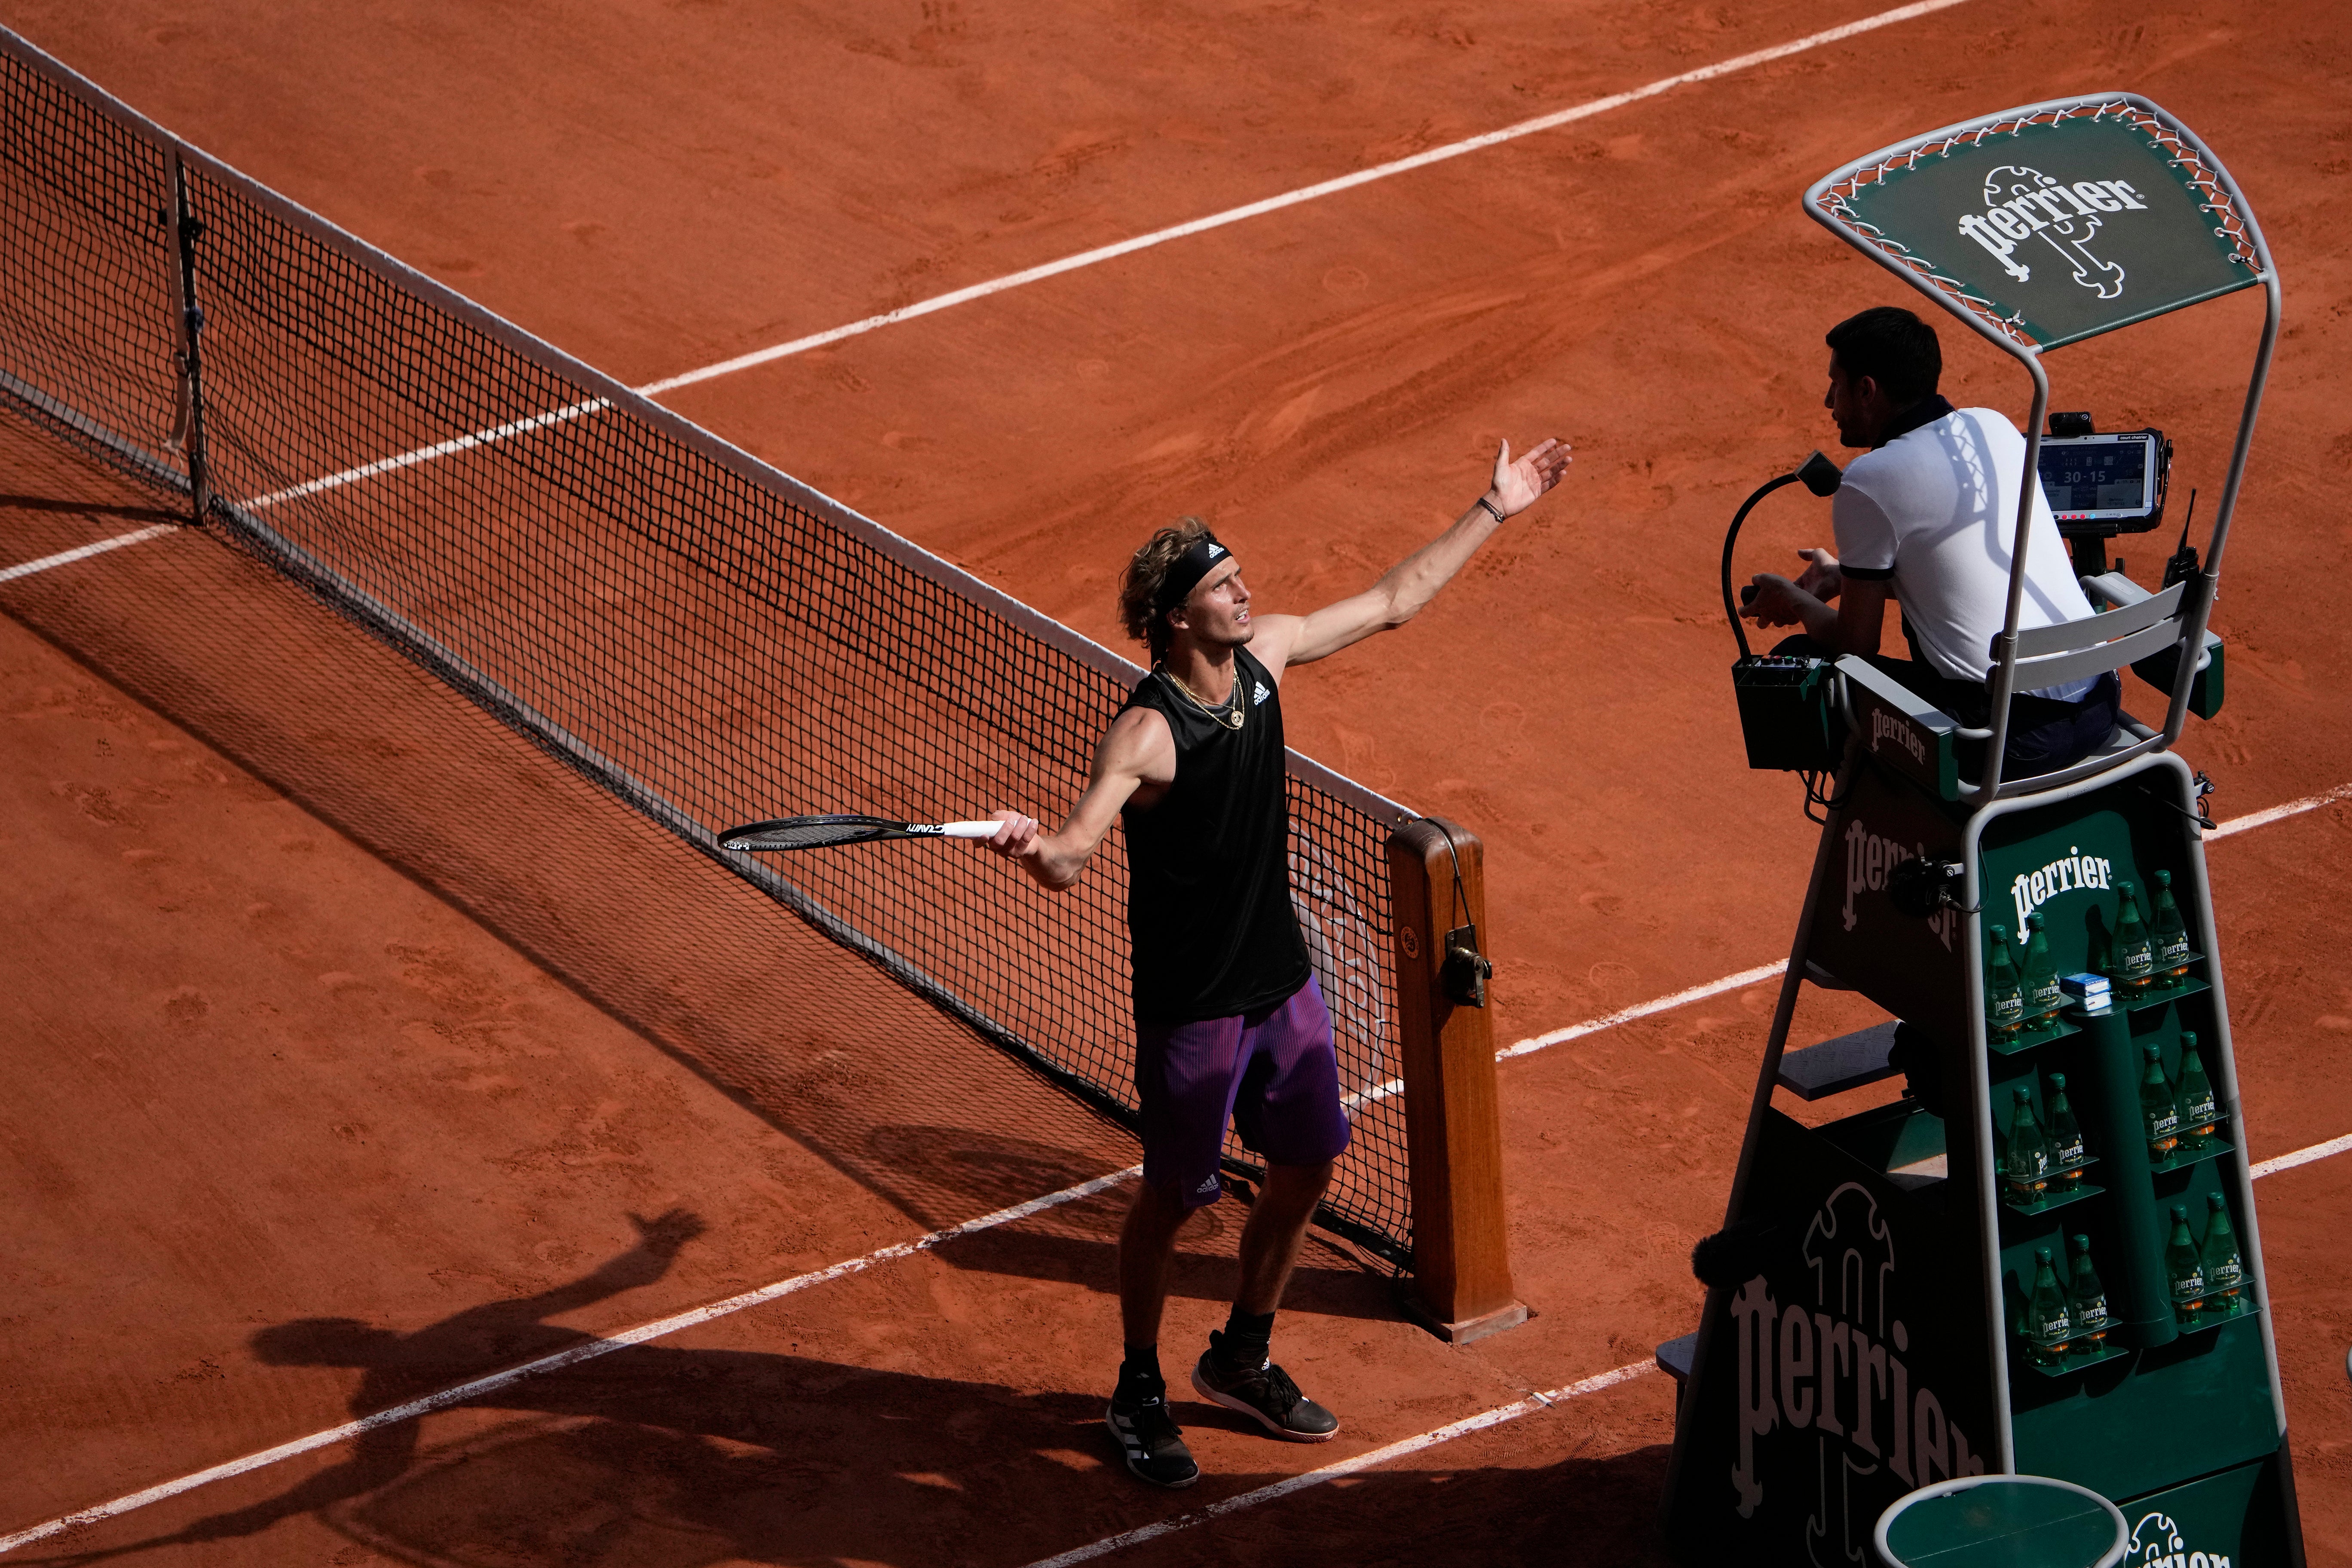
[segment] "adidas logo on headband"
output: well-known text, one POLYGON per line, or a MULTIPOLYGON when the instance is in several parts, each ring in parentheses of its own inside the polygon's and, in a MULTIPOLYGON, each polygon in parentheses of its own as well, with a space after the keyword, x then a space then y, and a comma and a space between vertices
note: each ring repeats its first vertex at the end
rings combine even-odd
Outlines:
POLYGON ((1205 533, 1189 547, 1171 566, 1155 600, 1156 610, 1161 615, 1183 603, 1210 570, 1230 552, 1213 537, 1205 533))

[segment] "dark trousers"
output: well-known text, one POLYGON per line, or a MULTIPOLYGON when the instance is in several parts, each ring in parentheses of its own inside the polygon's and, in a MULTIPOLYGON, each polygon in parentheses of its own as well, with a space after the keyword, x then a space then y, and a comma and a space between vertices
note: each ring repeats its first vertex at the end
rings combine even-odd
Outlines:
MULTIPOLYGON (((2021 693, 2012 697, 2009 732, 2004 748, 2002 775, 2006 781, 2055 772, 2075 763, 2104 742, 2114 730, 2121 692, 2116 672, 2102 674, 2083 699, 2070 703, 2021 693)), ((1986 728, 1990 721, 1990 695, 1987 684, 1952 679, 1923 660, 1867 654, 1865 661, 1969 728, 1986 728)), ((1835 659, 1836 652, 1807 635, 1785 638, 1771 650, 1776 655, 1835 659)), ((1983 742, 1958 742, 1956 753, 1962 779, 1971 781, 1982 775, 1983 742)))

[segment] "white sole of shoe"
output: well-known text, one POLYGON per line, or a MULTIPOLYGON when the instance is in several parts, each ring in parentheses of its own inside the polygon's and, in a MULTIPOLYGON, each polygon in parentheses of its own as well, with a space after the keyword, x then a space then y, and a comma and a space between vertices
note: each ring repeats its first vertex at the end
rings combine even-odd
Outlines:
POLYGON ((1196 1365, 1191 1375, 1192 1385, 1202 1397, 1223 1407, 1252 1417, 1276 1437, 1293 1442, 1314 1443, 1328 1441, 1339 1435, 1340 1428, 1335 1426, 1331 1431, 1320 1434, 1307 1434, 1291 1431, 1279 1426, 1249 1404, 1213 1389, 1202 1381, 1196 1365))

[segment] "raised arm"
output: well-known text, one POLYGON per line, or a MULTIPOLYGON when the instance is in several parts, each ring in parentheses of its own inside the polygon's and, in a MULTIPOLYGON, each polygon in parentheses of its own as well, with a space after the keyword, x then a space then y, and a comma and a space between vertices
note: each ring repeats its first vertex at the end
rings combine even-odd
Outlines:
POLYGON ((1286 666, 1319 660, 1378 632, 1402 626, 1429 604, 1505 520, 1528 508, 1559 481, 1571 460, 1570 447, 1551 437, 1515 460, 1505 440, 1495 462, 1491 487, 1444 533, 1395 565, 1368 590, 1305 616, 1259 616, 1251 651, 1278 677, 1286 666))
POLYGON ((1163 790, 1175 778, 1176 751, 1166 719, 1149 708, 1132 708, 1118 717, 1097 748, 1088 785, 1058 831, 1045 832, 1035 819, 1008 809, 992 813, 1002 826, 989 847, 1021 864, 1044 889, 1061 892, 1074 885, 1122 809, 1138 792, 1163 790))

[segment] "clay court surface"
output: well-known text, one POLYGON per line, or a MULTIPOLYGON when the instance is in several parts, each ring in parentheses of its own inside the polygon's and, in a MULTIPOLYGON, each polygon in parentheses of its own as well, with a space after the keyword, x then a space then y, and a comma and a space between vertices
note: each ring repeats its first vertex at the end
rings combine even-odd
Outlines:
MULTIPOLYGON (((1115 572, 1146 527, 1197 511, 1244 558, 1262 609, 1305 608, 1360 585, 1468 504, 1498 437, 1570 439, 1577 467, 1412 626, 1285 684, 1294 746, 1486 839, 1498 1042, 1536 1036, 1784 957, 1814 844, 1792 778, 1743 767, 1714 574, 1723 523, 1748 489, 1835 437, 1819 408, 1827 325, 1899 289, 1798 213, 1812 178, 1904 132, 2063 93, 2122 87, 2172 109, 2227 161, 2264 224, 2285 287, 2287 323, 2213 625, 2229 641, 2229 709, 2183 741, 2229 819, 2352 783, 2351 523, 2352 14, 2335 6, 1970 1, 1449 161, 664 394, 670 407, 1112 647, 1115 572)), ((0 1536, 529 1360, 1118 1172, 1133 1144, 761 899, 677 870, 661 837, 397 659, 204 536, 176 533, 0 584, 5 1095, 0 1112, 0 1536)), ((1868 4, 1046 7, 896 0, 840 15, 725 4, 337 8, 0 2, 2 21, 195 143, 593 364, 641 384, 1861 18, 1868 4)), ((1533 1322, 1457 1350, 1400 1320, 1381 1278, 1313 1243, 1277 1330, 1277 1356, 1346 1422, 1336 1444, 1289 1448, 1181 1400, 1203 1483, 1153 1495, 1117 1469, 1098 1423, 1118 1340, 1109 1274, 1121 1185, 21 1548, 20 1557, 202 1563, 1028 1563, 1627 1365, 1696 1321, 1688 1247, 1720 1220, 1773 987, 1733 989, 1502 1065, 1513 1266, 1533 1322)), ((1652 1562, 1672 1388, 1654 1373, 1120 1550, 1118 1563, 1652 1562)), ((2352 799, 2209 846, 2254 1160, 2352 1133, 2352 799)), ((2352 1153, 2265 1176, 2256 1189, 2310 1560, 2352 1564, 2352 1153)), ((2057 405, 2175 437, 2177 491, 2216 496, 2260 312, 2252 294, 2051 356, 2057 405)), ((168 521, 153 499, 8 422, 0 423, 0 568, 168 521)), ((1223 1314, 1241 1209, 1229 1200, 1190 1233, 1163 1351, 1173 1373, 1223 1314)), ((1947 392, 2024 415, 2022 379, 1948 327, 1947 392)), ((1746 570, 1827 538, 1827 510, 1782 497, 1749 525, 1746 570)), ((1809 992, 1793 1045, 1873 1021, 1862 1003, 1809 992)), ((2171 542, 2118 546, 2144 582, 2171 542)), ((1805 1110, 1812 1121, 1893 1095, 1885 1087, 1805 1110)))

